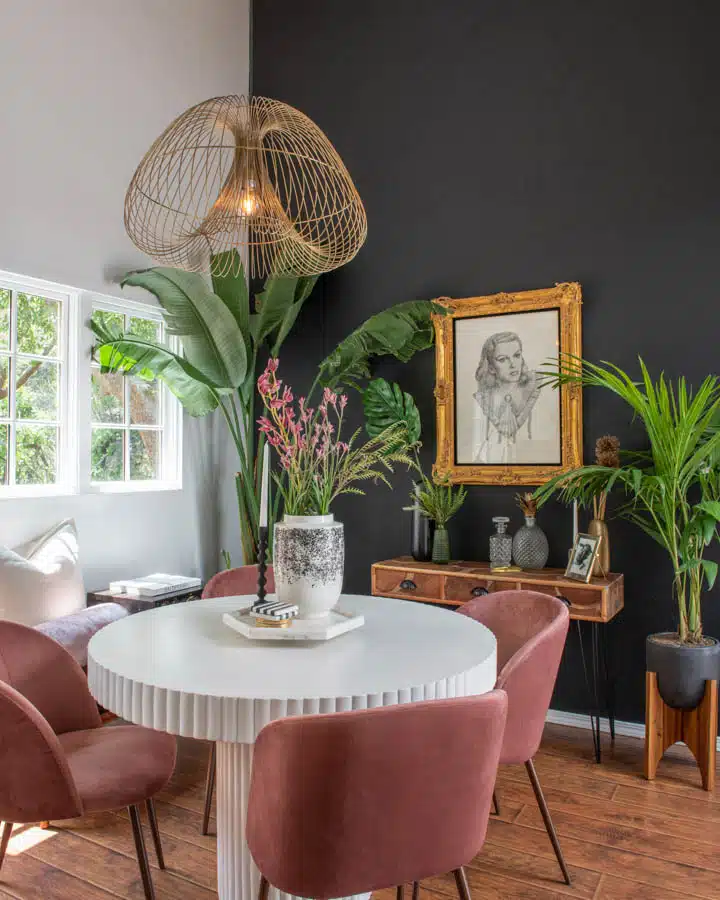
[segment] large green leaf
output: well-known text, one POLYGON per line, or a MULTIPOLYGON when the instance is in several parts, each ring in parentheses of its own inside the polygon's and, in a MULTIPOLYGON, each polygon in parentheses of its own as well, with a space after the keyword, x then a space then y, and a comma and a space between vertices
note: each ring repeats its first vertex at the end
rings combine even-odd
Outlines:
POLYGON ((169 332, 180 337, 186 357, 190 364, 203 373, 209 382, 219 387, 238 388, 247 376, 247 355, 244 336, 233 314, 223 300, 212 292, 202 276, 170 268, 159 267, 128 274, 120 284, 142 287, 154 294, 164 310, 164 318, 169 332))
POLYGON ((370 375, 369 363, 372 357, 390 355, 406 363, 417 352, 431 347, 434 342, 434 329, 431 317, 432 313, 441 310, 431 301, 411 301, 395 305, 371 317, 339 344, 336 348, 320 365, 320 383, 334 387, 343 384, 352 384, 370 375))
POLYGON ((308 297, 310 296, 319 276, 305 276, 297 280, 294 295, 294 300, 291 306, 287 308, 279 327, 275 336, 271 353, 273 357, 277 357, 284 341, 294 325, 299 313, 308 297))
POLYGON ((256 346, 260 346, 271 333, 280 327, 288 309, 292 307, 295 297, 295 291, 298 279, 294 277, 270 276, 265 283, 264 290, 257 295, 256 302, 257 312, 251 316, 250 328, 256 346))
POLYGON ((247 337, 249 333, 250 311, 249 294, 247 281, 238 250, 232 250, 213 255, 211 267, 211 275, 214 293, 223 301, 234 317, 242 333, 247 337))
POLYGON ((102 342, 107 335, 91 323, 93 329, 101 341, 94 349, 95 357, 101 365, 103 371, 119 372, 136 375, 146 378, 155 377, 164 382, 190 415, 198 417, 213 411, 218 405, 218 396, 214 389, 205 382, 204 376, 185 359, 173 353, 166 347, 128 335, 102 342))
POLYGON ((371 381, 363 393, 363 404, 366 421, 366 430, 371 437, 375 437, 391 427, 403 424, 406 429, 408 442, 412 444, 419 442, 421 431, 420 415, 414 400, 410 394, 403 391, 397 383, 390 383, 380 377, 371 381))

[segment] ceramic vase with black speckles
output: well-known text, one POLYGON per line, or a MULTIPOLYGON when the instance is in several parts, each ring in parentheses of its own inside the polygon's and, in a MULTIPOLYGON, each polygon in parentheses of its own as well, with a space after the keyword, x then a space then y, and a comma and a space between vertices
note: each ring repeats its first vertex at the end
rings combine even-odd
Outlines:
POLYGON ((274 525, 273 565, 277 600, 299 606, 298 617, 304 619, 325 617, 337 603, 341 595, 344 570, 344 534, 343 523, 335 522, 333 514, 309 516, 284 516, 283 522, 274 525))

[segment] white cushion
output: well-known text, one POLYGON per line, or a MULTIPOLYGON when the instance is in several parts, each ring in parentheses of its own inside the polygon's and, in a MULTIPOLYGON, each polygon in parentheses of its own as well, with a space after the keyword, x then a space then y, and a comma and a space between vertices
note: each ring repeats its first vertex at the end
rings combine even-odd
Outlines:
POLYGON ((5 547, 0 547, 0 618, 31 626, 75 612, 86 606, 86 598, 78 556, 78 541, 74 520, 68 519, 60 523, 38 538, 12 550, 5 547))

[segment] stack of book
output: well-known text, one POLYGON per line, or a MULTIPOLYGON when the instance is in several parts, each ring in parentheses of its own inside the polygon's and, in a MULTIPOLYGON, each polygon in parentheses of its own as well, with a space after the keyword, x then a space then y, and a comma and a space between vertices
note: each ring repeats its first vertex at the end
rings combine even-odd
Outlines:
POLYGON ((186 592, 200 587, 202 583, 200 578, 191 577, 161 573, 156 573, 144 577, 114 581, 109 584, 109 591, 113 594, 141 598, 156 598, 186 592))

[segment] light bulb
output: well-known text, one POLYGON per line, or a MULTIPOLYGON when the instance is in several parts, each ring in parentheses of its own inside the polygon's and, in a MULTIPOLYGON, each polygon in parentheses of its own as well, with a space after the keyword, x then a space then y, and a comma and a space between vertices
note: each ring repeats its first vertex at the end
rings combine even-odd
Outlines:
POLYGON ((257 193, 256 187, 256 182, 249 178, 241 190, 238 204, 241 214, 245 216, 252 216, 258 211, 260 204, 260 200, 257 193))

